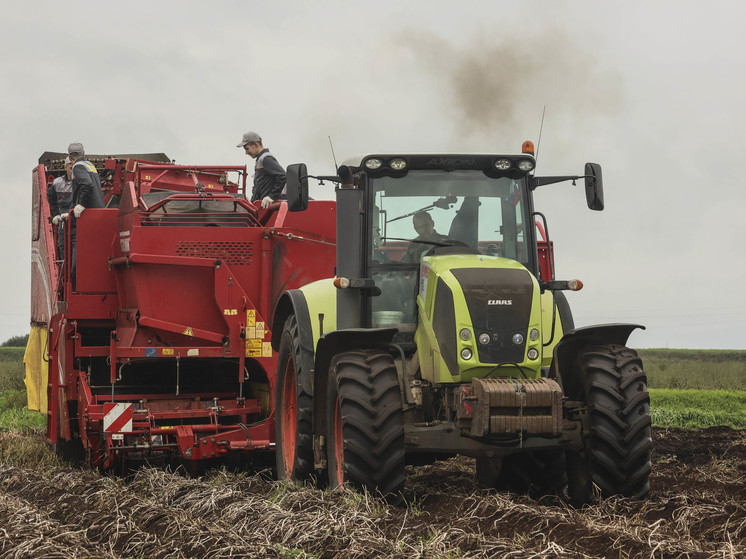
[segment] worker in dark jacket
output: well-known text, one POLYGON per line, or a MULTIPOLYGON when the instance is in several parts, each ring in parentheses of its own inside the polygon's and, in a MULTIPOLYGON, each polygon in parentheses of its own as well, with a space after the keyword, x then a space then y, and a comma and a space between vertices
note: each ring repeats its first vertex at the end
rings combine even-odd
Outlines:
POLYGON ((73 212, 77 219, 85 208, 104 208, 104 202, 100 179, 96 167, 86 159, 83 145, 79 143, 71 143, 68 148, 68 152, 73 163, 72 197, 73 207, 73 212))
MULTIPOLYGON (((96 167, 85 158, 85 152, 82 143, 71 143, 68 147, 68 153, 73 164, 72 171, 73 176, 72 181, 72 212, 76 219, 80 217, 84 210, 88 208, 104 208, 104 202, 100 179, 96 167)), ((77 231, 76 220, 71 223, 71 278, 74 290, 76 288, 76 261, 77 231)))
POLYGON ((243 135, 241 142, 237 147, 243 147, 248 155, 255 159, 255 170, 251 201, 253 202, 261 200, 261 207, 266 209, 273 201, 281 198, 286 184, 286 172, 276 159, 262 143, 262 139, 257 132, 248 132, 243 135))

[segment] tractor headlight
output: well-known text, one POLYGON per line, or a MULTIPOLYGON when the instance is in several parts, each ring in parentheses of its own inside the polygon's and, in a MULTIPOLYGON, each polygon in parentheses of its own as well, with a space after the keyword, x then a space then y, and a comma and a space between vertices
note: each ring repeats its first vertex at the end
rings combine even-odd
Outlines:
POLYGON ((517 333, 512 336, 512 342, 517 345, 521 345, 524 341, 524 337, 521 333, 517 333))
POLYGON ((469 348, 465 348, 463 349, 462 349, 460 354, 462 359, 465 360, 470 360, 472 357, 472 352, 469 348))
POLYGON ((535 360, 538 358, 539 354, 538 350, 534 348, 531 348, 527 353, 528 358, 531 360, 535 360))
POLYGON ((460 337, 463 341, 467 341, 470 340, 472 335, 470 330, 467 328, 463 328, 460 332, 460 337))
POLYGON ((389 164, 390 168, 396 171, 399 171, 405 169, 407 165, 407 163, 404 159, 400 158, 394 158, 389 164))
POLYGON ((532 341, 536 341, 539 337, 540 333, 539 333, 538 329, 535 328, 531 330, 530 335, 530 340, 532 341))
POLYGON ((519 169, 524 172, 528 172, 534 169, 535 163, 531 160, 525 159, 520 161, 519 160, 518 167, 519 169))
POLYGON ((512 165, 511 161, 508 159, 500 158, 502 159, 497 159, 494 164, 495 168, 498 170, 502 171, 510 169, 512 165))
POLYGON ((485 345, 489 343, 491 339, 490 335, 486 333, 481 333, 483 334, 480 334, 478 339, 480 344, 485 345))
POLYGON ((371 158, 365 161, 365 167, 370 170, 375 170, 380 169, 383 163, 381 159, 377 158, 371 158))

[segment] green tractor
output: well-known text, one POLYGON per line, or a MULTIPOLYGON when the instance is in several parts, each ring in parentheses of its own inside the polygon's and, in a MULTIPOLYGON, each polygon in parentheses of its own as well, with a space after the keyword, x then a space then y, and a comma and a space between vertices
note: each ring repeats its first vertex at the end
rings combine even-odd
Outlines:
MULTIPOLYGON (((589 209, 603 210, 601 166, 588 162, 583 176, 535 177, 533 147, 528 141, 520 155, 374 154, 345 161, 335 176, 313 177, 337 182, 337 276, 283 293, 276 306, 272 326, 273 347, 279 354, 276 388, 276 448, 278 477, 297 480, 320 479, 335 487, 347 484, 395 497, 403 493, 406 464, 420 464, 457 455, 475 457, 478 483, 483 486, 537 494, 557 494, 581 505, 599 496, 621 495, 642 498, 648 494, 651 459, 651 425, 647 384, 640 357, 625 345, 636 324, 607 324, 575 329, 564 291, 581 289, 581 282, 554 279, 552 245, 544 216, 534 209, 533 192, 538 186, 583 178, 589 209)), ((308 203, 308 175, 305 164, 288 167, 288 207, 301 212, 308 203)))

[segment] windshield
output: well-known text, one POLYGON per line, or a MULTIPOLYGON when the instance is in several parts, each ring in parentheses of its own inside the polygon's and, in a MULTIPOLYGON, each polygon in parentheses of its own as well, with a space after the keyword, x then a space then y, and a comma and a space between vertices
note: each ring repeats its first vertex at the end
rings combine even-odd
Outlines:
POLYGON ((414 303, 415 286, 417 266, 422 256, 435 247, 453 245, 470 247, 482 254, 510 258, 529 266, 529 253, 525 235, 525 185, 522 179, 492 178, 477 170, 421 170, 409 172, 404 178, 384 177, 371 179, 374 201, 370 226, 369 272, 383 292, 381 296, 372 298, 373 326, 417 321, 414 303), (400 292, 400 297, 388 297, 384 287, 395 282, 393 292, 400 292))

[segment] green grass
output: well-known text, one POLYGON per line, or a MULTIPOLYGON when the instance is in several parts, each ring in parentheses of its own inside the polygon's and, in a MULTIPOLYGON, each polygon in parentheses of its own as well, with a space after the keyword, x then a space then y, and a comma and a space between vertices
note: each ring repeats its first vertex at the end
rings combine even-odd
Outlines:
POLYGON ((702 428, 717 426, 727 426, 737 429, 746 429, 746 391, 726 390, 689 390, 667 389, 650 389, 651 405, 651 418, 654 426, 663 427, 702 428))
POLYGON ((23 359, 25 348, 17 347, 0 347, 0 429, 18 430, 37 429, 46 429, 46 415, 28 410, 26 390, 24 382, 24 374, 23 359))
POLYGON ((746 351, 718 350, 682 350, 648 349, 638 351, 648 378, 649 388, 664 389, 712 390, 746 390, 746 351))

